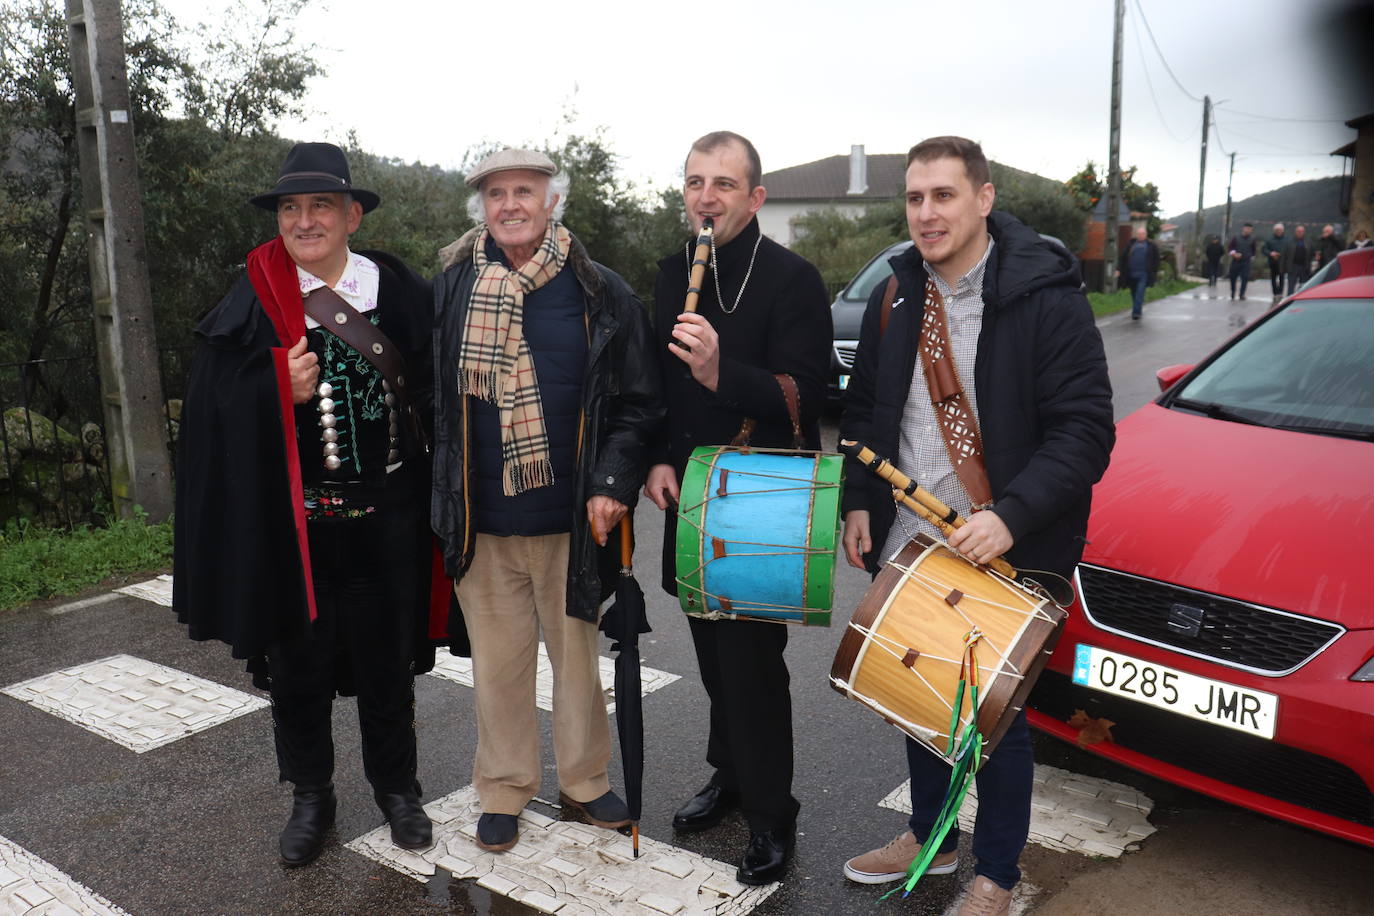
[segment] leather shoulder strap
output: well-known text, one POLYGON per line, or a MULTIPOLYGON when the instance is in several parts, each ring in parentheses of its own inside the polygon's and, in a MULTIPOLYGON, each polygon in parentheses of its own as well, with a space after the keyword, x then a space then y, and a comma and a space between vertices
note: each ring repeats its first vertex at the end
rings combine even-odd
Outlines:
POLYGON ((319 287, 306 296, 304 302, 305 313, 319 323, 322 327, 342 340, 367 360, 382 376, 396 395, 403 412, 408 416, 417 440, 425 451, 429 452, 429 444, 416 414, 410 392, 405 363, 400 350, 379 327, 374 325, 329 287, 319 287))
POLYGON ((885 288, 880 311, 880 337, 884 336, 889 322, 890 314, 898 286, 898 281, 895 275, 888 278, 885 288))
MULTIPOLYGON (((792 428, 792 449, 803 449, 804 443, 800 422, 799 389, 794 378, 790 374, 778 373, 774 377, 782 392, 787 408, 792 428)), ((756 419, 747 416, 743 421, 739 430, 730 444, 733 448, 747 446, 756 426, 756 419)))

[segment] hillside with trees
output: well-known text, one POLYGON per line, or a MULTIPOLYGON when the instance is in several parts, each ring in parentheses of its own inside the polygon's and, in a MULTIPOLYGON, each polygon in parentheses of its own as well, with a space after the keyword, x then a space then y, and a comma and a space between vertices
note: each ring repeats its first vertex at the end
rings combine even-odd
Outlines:
MULTIPOLYGON (((1344 220, 1340 207, 1341 178, 1334 176, 1297 182, 1232 203, 1232 230, 1248 220, 1259 229, 1271 227, 1275 222, 1283 222, 1289 226, 1300 223, 1309 226, 1309 232, 1327 223, 1340 225, 1344 220)), ((1225 205, 1204 208, 1204 235, 1223 233, 1225 205)), ((1184 239, 1192 236, 1196 211, 1189 211, 1169 218, 1170 222, 1177 224, 1184 239)))

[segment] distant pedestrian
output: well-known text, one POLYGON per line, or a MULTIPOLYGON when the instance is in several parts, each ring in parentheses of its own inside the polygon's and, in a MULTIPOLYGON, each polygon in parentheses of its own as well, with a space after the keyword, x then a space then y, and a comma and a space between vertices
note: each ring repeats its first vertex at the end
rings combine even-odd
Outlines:
POLYGON ((1322 234, 1316 244, 1316 254, 1315 269, 1319 270, 1329 264, 1344 247, 1344 243, 1340 236, 1336 234, 1333 225, 1328 224, 1323 227, 1322 234))
POLYGON ((1293 240, 1284 250, 1281 260, 1281 266, 1287 278, 1287 294, 1291 295, 1309 279, 1312 256, 1312 249, 1305 237, 1305 226, 1299 225, 1295 228, 1293 240))
POLYGON ((1285 228, 1283 223, 1276 223, 1273 227, 1271 238, 1263 242, 1263 250, 1270 273, 1272 299, 1276 302, 1281 298, 1283 291, 1283 254, 1289 243, 1285 236, 1285 228))
POLYGON ((1355 235, 1349 246, 1349 250, 1357 250, 1371 245, 1371 239, 1367 230, 1361 229, 1355 235))
POLYGON ((1229 275, 1231 290, 1231 299, 1237 299, 1237 284, 1239 280, 1239 298, 1245 300, 1252 260, 1256 253, 1257 243, 1253 236, 1253 225, 1247 222, 1243 225, 1240 235, 1232 237, 1228 245, 1228 252, 1232 259, 1229 270, 1229 275))
POLYGON ((1142 226, 1135 229, 1135 239, 1121 252, 1116 273, 1117 278, 1123 278, 1132 291, 1132 320, 1140 320, 1147 287, 1155 283, 1161 255, 1156 244, 1148 239, 1146 227, 1142 226))
POLYGON ((1208 282, 1209 289, 1214 290, 1216 286, 1220 271, 1220 262, 1225 250, 1218 235, 1209 236, 1204 252, 1205 258, 1205 276, 1208 282))

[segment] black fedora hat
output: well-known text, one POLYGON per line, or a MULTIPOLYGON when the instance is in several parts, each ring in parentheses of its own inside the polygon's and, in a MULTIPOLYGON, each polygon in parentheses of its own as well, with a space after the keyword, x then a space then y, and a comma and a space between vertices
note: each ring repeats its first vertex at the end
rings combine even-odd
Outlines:
POLYGON ((361 206, 364 213, 374 209, 380 202, 379 194, 352 186, 349 167, 344 152, 333 144, 317 142, 295 144, 289 152, 282 164, 275 188, 250 198, 251 203, 264 209, 276 211, 278 197, 289 195, 317 193, 349 193, 361 206))

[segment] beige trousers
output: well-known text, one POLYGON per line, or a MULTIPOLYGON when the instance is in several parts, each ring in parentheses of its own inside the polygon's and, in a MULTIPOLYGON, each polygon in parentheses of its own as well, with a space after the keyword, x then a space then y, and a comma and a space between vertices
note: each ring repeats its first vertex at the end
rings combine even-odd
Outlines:
POLYGON ((473 782, 485 813, 516 814, 537 794, 541 781, 541 753, 535 690, 538 645, 541 631, 553 673, 553 720, 554 746, 560 790, 578 802, 592 801, 609 790, 607 771, 611 753, 609 724, 598 664, 598 632, 596 624, 565 615, 570 535, 498 537, 478 533, 473 563, 456 587, 472 647, 478 740, 473 769, 473 782))

